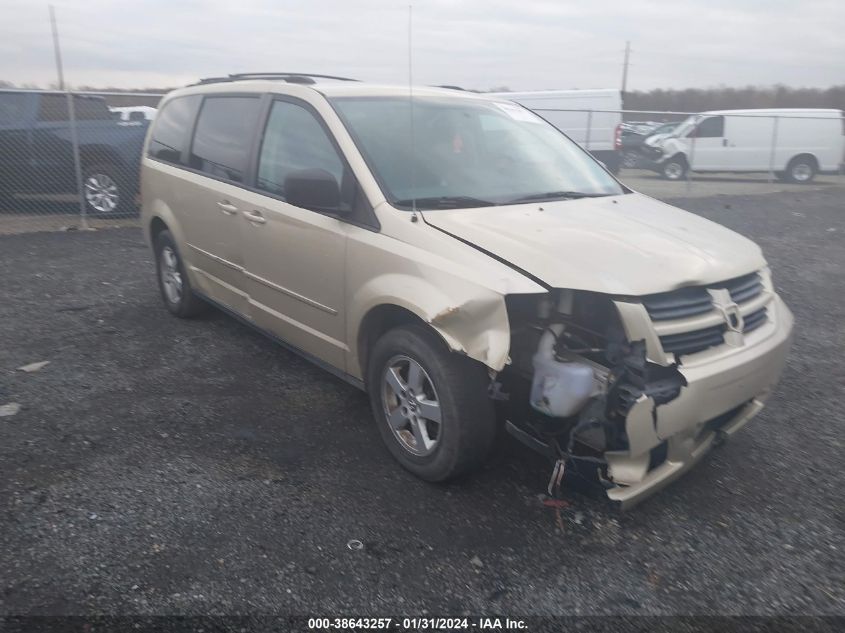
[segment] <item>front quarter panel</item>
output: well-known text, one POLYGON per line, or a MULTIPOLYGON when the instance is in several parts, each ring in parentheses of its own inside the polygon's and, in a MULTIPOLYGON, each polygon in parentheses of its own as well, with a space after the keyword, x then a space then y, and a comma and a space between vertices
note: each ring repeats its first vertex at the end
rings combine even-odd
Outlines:
POLYGON ((395 212, 405 226, 393 228, 414 234, 414 238, 398 239, 394 236, 360 229, 350 231, 347 255, 347 340, 351 343, 346 372, 362 380, 361 353, 354 344, 366 315, 377 306, 394 305, 410 311, 437 331, 453 351, 467 355, 496 371, 502 370, 507 360, 510 344, 510 332, 505 300, 507 294, 543 293, 546 289, 500 263, 420 222, 410 223, 410 214, 395 212))

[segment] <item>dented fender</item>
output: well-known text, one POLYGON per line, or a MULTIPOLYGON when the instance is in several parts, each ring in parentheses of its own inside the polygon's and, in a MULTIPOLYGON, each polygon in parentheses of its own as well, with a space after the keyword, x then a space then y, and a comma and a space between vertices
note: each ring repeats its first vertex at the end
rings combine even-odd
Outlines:
MULTIPOLYGON (((503 295, 485 288, 469 287, 464 283, 442 279, 440 284, 413 276, 391 273, 376 277, 360 288, 353 302, 356 311, 350 315, 350 322, 360 324, 371 310, 384 305, 394 305, 409 311, 431 326, 452 350, 474 359, 499 372, 503 368, 508 358, 510 342, 510 329, 503 295)), ((362 350, 356 350, 347 367, 349 374, 361 373, 358 361, 362 350)), ((349 340, 357 340, 351 334, 349 340)))
POLYGON ((348 374, 363 380, 360 359, 363 351, 357 348, 358 334, 369 312, 381 306, 397 306, 411 312, 437 332, 451 349, 480 362, 495 371, 500 371, 507 362, 510 344, 510 328, 505 301, 507 295, 546 293, 547 289, 511 268, 421 222, 410 222, 409 215, 396 212, 381 217, 382 235, 361 229, 351 228, 347 248, 347 339, 349 346, 346 368, 348 374), (387 232, 395 234, 395 239, 384 239, 387 232))

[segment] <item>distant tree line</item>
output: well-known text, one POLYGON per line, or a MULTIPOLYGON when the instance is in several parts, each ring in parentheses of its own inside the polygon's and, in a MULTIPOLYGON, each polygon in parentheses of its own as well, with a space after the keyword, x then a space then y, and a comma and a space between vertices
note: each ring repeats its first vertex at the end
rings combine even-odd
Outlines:
MULTIPOLYGON (((625 109, 630 110, 695 112, 722 109, 791 108, 832 108, 845 110, 845 84, 826 88, 794 88, 782 85, 769 86, 723 87, 676 89, 656 89, 649 91, 631 91, 625 93, 623 101, 625 109)), ((511 92, 507 86, 497 86, 489 92, 511 92)))
MULTIPOLYGON (((722 109, 783 108, 832 108, 845 110, 845 84, 824 88, 795 88, 782 85, 766 86, 693 88, 683 89, 656 89, 649 91, 633 91, 625 93, 623 101, 626 110, 638 110, 693 112, 722 109)), ((122 89, 110 87, 74 86, 76 90, 119 92, 130 94, 142 92, 153 93, 165 93, 173 88, 122 89)), ((0 80, 0 88, 38 88, 34 83, 16 85, 11 82, 0 80)), ((500 85, 489 92, 508 92, 510 88, 500 85)), ((55 84, 48 87, 55 90, 55 84)))
POLYGON ((845 84, 826 88, 795 88, 779 85, 768 87, 749 86, 741 88, 723 87, 674 90, 657 89, 646 92, 642 91, 627 92, 623 99, 625 110, 648 110, 689 112, 725 109, 788 108, 832 108, 845 110, 845 84))

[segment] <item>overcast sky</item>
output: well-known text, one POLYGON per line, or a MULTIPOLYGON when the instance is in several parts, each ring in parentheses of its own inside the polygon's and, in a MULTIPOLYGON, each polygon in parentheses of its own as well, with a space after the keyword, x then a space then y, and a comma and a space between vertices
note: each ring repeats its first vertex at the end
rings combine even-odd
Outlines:
MULTIPOLYGON (((482 90, 501 85, 516 89, 619 87, 625 41, 630 39, 632 51, 628 88, 637 89, 780 84, 824 87, 845 81, 845 0, 415 0, 413 4, 413 68, 415 84, 454 84, 482 90)), ((408 1, 389 0, 55 0, 67 78, 71 84, 126 87, 179 86, 202 77, 242 71, 303 71, 349 76, 370 81, 407 83, 408 77, 408 1)), ((56 80, 47 4, 35 0, 0 0, 0 80, 46 85, 56 80)))

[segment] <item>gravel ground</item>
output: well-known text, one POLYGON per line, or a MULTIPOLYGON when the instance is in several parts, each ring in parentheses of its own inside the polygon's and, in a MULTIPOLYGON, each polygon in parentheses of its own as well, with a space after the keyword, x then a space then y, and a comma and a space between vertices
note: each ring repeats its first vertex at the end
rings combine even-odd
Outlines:
POLYGON ((845 189, 773 195, 687 199, 678 204, 753 237, 762 245, 775 272, 776 283, 798 318, 795 347, 781 385, 764 413, 679 482, 629 513, 617 514, 605 504, 571 492, 571 506, 557 512, 537 500, 548 476, 547 466, 512 442, 504 444, 481 474, 457 484, 436 487, 417 480, 394 464, 381 444, 364 395, 218 312, 193 322, 172 318, 160 304, 150 258, 138 229, 0 236, 0 404, 20 402, 21 411, 0 421, 0 614, 160 613, 459 614, 845 614, 845 569, 843 448, 845 380, 845 189), (14 370, 20 365, 48 359, 51 363, 33 374, 14 370), (363 549, 349 549, 352 538, 363 542, 363 549))

